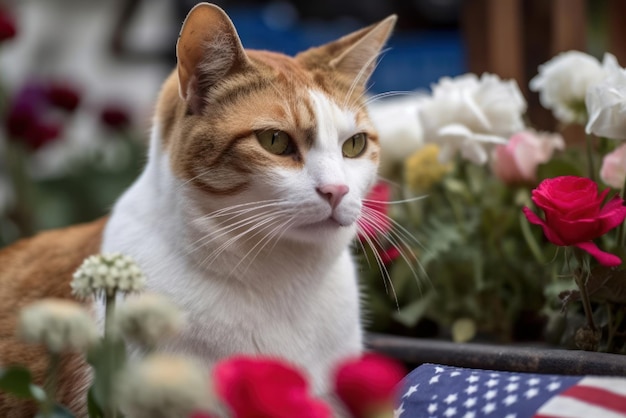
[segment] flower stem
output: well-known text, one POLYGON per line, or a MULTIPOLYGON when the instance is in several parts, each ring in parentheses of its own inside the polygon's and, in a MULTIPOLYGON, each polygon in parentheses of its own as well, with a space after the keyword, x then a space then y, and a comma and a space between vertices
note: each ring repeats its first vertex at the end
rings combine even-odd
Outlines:
POLYGON ((51 416, 54 407, 60 366, 60 353, 50 352, 49 355, 49 364, 44 385, 44 390, 46 394, 46 400, 42 407, 44 416, 47 417, 51 416))
POLYGON ((575 280, 578 287, 580 291, 581 299, 583 307, 589 328, 593 331, 597 330, 593 317, 593 313, 588 292, 586 283, 589 272, 585 272, 582 270, 575 274, 575 280), (583 279, 583 275, 585 276, 583 279))
MULTIPOLYGON (((115 370, 115 359, 113 350, 111 350, 111 344, 109 344, 115 336, 113 334, 113 315, 116 303, 116 296, 114 292, 113 295, 105 295, 105 320, 104 335, 105 345, 109 348, 105 353, 109 371, 110 370, 115 370)), ((113 403, 112 396, 113 381, 109 380, 107 383, 108 387, 107 394, 108 392, 108 398, 105 405, 103 407, 104 411, 103 412, 105 418, 116 418, 117 414, 117 409, 113 403)))
MULTIPOLYGON (((626 247, 626 218, 619 226, 617 232, 617 234, 618 246, 622 247, 626 247)), ((625 177, 623 186, 622 187, 620 194, 621 198, 624 199, 626 198, 626 177, 625 177)))
POLYGON ((596 173, 594 161, 593 156, 593 150, 594 146, 593 139, 594 139, 592 135, 587 135, 586 138, 587 151, 588 171, 589 171, 588 175, 591 180, 595 182, 597 181, 596 177, 596 173))

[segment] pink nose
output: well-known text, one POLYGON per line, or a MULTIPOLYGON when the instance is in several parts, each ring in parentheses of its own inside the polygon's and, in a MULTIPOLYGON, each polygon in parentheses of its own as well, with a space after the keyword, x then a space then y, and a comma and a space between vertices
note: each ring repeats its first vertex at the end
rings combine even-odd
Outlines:
POLYGON ((341 201, 344 196, 349 192, 349 187, 344 184, 327 184, 317 188, 317 192, 324 198, 328 201, 333 209, 337 207, 341 201))

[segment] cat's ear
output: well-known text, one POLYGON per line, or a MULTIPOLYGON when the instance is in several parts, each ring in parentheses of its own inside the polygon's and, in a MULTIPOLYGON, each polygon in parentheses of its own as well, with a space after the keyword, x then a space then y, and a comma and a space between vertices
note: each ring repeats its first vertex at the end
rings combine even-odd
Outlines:
POLYGON ((210 88, 223 77, 243 69, 250 64, 235 28, 231 20, 221 8, 209 3, 200 3, 189 12, 183 24, 176 47, 177 59, 177 68, 180 95, 188 104, 193 113, 201 112, 205 95, 210 88))
POLYGON ((302 53, 297 57, 308 66, 313 68, 319 65, 321 61, 332 69, 362 84, 366 83, 375 68, 378 55, 390 36, 397 20, 397 15, 392 15, 379 22, 324 45, 302 53))

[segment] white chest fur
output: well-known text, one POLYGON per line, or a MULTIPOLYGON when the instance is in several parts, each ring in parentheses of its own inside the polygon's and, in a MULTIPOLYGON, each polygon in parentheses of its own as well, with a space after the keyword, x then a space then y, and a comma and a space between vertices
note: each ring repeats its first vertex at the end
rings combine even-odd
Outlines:
MULTIPOLYGON (((207 266, 197 262, 197 251, 192 251, 195 240, 189 231, 190 215, 194 210, 184 197, 188 186, 171 173, 167 156, 161 150, 158 128, 152 134, 149 160, 144 173, 116 204, 105 231, 102 247, 102 253, 121 252, 134 258, 147 276, 147 291, 165 294, 186 313, 188 325, 176 341, 163 348, 197 357, 209 365, 222 358, 238 353, 280 356, 299 366, 308 373, 318 394, 329 391, 329 374, 338 360, 360 352, 362 343, 359 315, 359 298, 354 266, 349 254, 348 243, 353 230, 343 234, 349 238, 314 249, 310 244, 278 243, 257 256, 248 264, 238 262, 247 257, 247 249, 235 246, 227 248, 207 266)), ((199 251, 212 251, 209 245, 199 251)), ((212 246, 224 244, 218 240, 212 246)))

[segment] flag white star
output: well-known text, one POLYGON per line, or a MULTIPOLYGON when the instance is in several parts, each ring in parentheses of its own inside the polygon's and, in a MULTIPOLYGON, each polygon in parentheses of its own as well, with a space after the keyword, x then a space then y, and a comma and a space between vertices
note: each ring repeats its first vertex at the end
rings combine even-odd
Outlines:
POLYGON ((453 393, 455 394, 450 394, 442 401, 449 405, 457 401, 458 398, 457 393, 453 393))
POLYGON ((473 397, 472 398, 468 398, 463 404, 468 409, 476 405, 477 401, 477 398, 473 397))
POLYGON ((524 394, 524 396, 528 399, 530 399, 538 395, 539 391, 538 389, 533 387, 533 388, 528 389, 524 394))
POLYGON ((456 415, 457 411, 458 410, 454 407, 448 407, 444 413, 444 416, 449 418, 455 415, 456 415))
POLYGON ((403 403, 402 403, 399 408, 394 410, 394 418, 400 418, 403 412, 405 412, 405 409, 403 407, 403 403))
POLYGON ((560 388, 561 387, 561 383, 559 382, 553 381, 555 382, 551 382, 548 386, 547 384, 547 389, 550 391, 554 391, 560 388))
POLYGON ((491 379, 484 384, 489 387, 497 386, 499 381, 497 379, 493 379, 493 378, 491 379))
POLYGON ((475 375, 471 375, 465 380, 470 383, 474 383, 480 380, 481 379, 477 376, 475 375))
POLYGON ((435 369, 435 373, 441 373, 445 371, 445 369, 439 366, 436 366, 435 369))
POLYGON ((450 373, 451 378, 452 377, 455 377, 460 375, 462 374, 458 371, 454 371, 450 373))
POLYGON ((441 375, 437 374, 430 378, 429 383, 429 384, 438 383, 439 381, 439 376, 441 375))
POLYGON ((436 403, 430 403, 427 410, 429 414, 432 414, 437 411, 438 408, 436 403))
POLYGON ((538 378, 532 378, 528 380, 527 385, 531 386, 538 385, 540 383, 540 379, 538 378))
POLYGON ((511 394, 504 398, 503 402, 506 406, 510 406, 518 401, 518 396, 514 394, 511 394))
POLYGON ((487 400, 491 400, 497 396, 497 390, 492 390, 494 389, 487 391, 483 397, 487 400))
POLYGON ((496 404, 492 402, 491 403, 487 403, 482 409, 482 410, 485 414, 489 414, 495 411, 496 409, 496 404))
POLYGON ((508 380, 514 382, 520 380, 520 377, 515 375, 510 377, 509 376, 508 380))
POLYGON ((499 377, 499 374, 498 373, 492 373, 489 375, 491 378, 495 378, 499 377))
POLYGON ((478 386, 476 385, 470 385, 463 391, 465 392, 469 395, 470 395, 478 391, 478 386))
POLYGON ((465 415, 461 418, 476 418, 476 413, 473 411, 469 411, 465 413, 465 415))
POLYGON ((508 414, 503 418, 517 418, 517 414, 511 413, 512 414, 508 414))
POLYGON ((406 393, 401 397, 403 398, 408 397, 417 391, 417 389, 419 386, 419 384, 414 385, 410 386, 406 393))
POLYGON ((512 392, 518 389, 519 388, 519 384, 517 383, 509 383, 505 388, 506 391, 508 392, 512 392))

